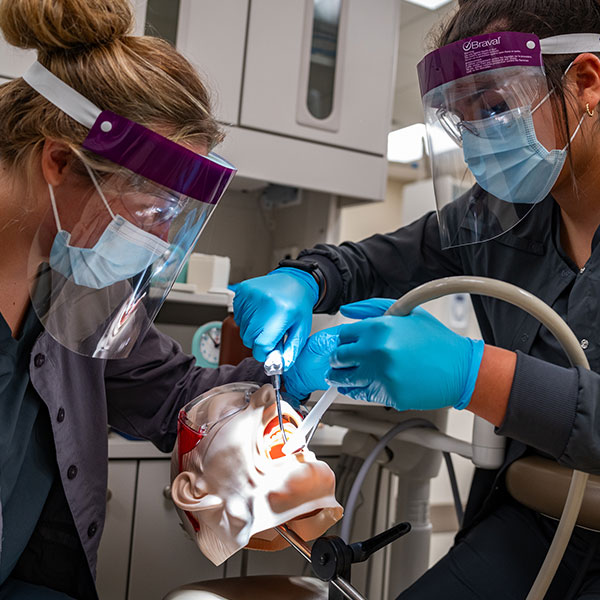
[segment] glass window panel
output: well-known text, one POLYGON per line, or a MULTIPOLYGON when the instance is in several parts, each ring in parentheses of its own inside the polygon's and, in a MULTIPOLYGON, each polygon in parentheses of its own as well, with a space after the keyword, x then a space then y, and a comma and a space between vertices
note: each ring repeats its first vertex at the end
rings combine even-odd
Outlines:
POLYGON ((313 0, 314 11, 307 99, 308 110, 316 119, 325 119, 332 113, 334 102, 334 93, 338 43, 339 28, 342 0, 313 0))

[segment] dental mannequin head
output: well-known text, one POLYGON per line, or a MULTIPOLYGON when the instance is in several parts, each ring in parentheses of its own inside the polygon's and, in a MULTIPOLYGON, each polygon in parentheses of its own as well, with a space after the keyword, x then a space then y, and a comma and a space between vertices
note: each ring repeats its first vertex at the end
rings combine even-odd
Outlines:
MULTIPOLYGON (((218 565, 242 548, 265 550, 280 550, 288 545, 273 528, 285 523, 305 540, 315 539, 342 517, 342 508, 335 499, 335 477, 328 465, 315 457, 314 453, 306 449, 289 456, 282 455, 283 438, 278 423, 274 390, 270 385, 259 386, 247 382, 215 388, 192 402, 182 411, 185 424, 181 424, 171 466, 172 496, 185 528, 205 556, 218 565), (190 442, 190 429, 204 431, 203 437, 196 443, 197 437, 190 442)), ((282 402, 286 436, 299 426, 301 418, 287 403, 282 402)))

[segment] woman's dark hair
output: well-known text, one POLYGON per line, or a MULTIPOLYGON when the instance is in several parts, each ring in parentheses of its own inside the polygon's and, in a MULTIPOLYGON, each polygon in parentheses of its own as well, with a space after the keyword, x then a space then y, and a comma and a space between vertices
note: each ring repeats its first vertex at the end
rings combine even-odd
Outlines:
MULTIPOLYGON (((442 27, 435 37, 435 46, 440 47, 471 36, 500 31, 514 31, 532 33, 541 39, 548 37, 573 33, 600 33, 600 2, 596 0, 461 0, 458 9, 442 27)), ((577 55, 544 55, 544 66, 550 89, 554 89, 564 127, 563 132, 567 145, 570 135, 567 117, 567 103, 563 75, 565 71, 577 55)))

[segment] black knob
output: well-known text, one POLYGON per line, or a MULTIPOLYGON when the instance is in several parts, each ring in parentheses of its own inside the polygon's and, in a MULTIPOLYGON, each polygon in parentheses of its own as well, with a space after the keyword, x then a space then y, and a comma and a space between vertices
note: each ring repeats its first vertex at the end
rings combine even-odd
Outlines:
POLYGON ((331 536, 327 537, 320 537, 314 542, 311 551, 311 558, 312 568, 316 576, 324 581, 330 581, 334 579, 339 575, 343 575, 347 573, 350 568, 352 561, 352 554, 348 545, 344 543, 342 539, 336 536, 331 536))

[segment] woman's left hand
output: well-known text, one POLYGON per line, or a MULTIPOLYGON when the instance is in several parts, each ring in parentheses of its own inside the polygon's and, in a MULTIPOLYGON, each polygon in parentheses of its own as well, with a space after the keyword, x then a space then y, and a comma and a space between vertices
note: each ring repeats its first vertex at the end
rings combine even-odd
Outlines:
POLYGON ((455 334, 422 308, 416 308, 408 317, 382 316, 394 301, 378 298, 343 306, 341 312, 347 317, 365 319, 359 322, 341 326, 339 333, 339 346, 332 356, 328 380, 339 387, 339 392, 353 398, 377 403, 403 410, 431 410, 449 406, 464 408, 469 404, 475 385, 484 350, 484 342, 455 334))

